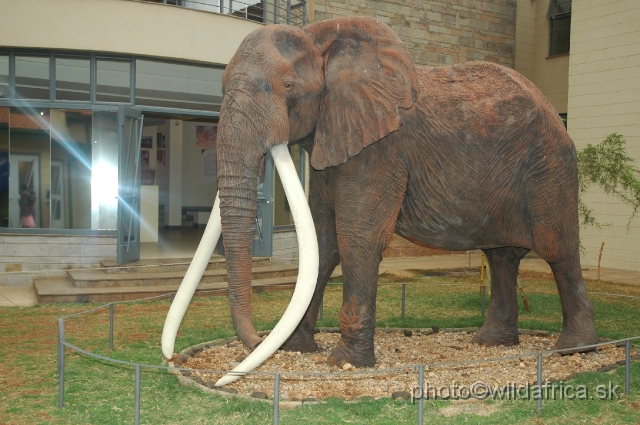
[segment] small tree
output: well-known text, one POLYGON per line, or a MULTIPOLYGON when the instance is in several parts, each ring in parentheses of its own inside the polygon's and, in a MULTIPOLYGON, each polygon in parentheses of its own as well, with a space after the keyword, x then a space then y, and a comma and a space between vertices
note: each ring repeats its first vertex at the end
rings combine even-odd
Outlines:
MULTIPOLYGON (((580 193, 585 193, 591 183, 596 183, 608 194, 614 195, 633 208, 627 224, 628 229, 632 220, 636 215, 640 207, 640 169, 634 165, 634 159, 627 155, 625 148, 626 142, 621 134, 613 133, 600 143, 595 145, 588 144, 585 148, 577 152, 578 166, 579 189, 580 193)), ((604 226, 594 217, 593 211, 579 198, 578 205, 582 223, 599 227, 604 226)))

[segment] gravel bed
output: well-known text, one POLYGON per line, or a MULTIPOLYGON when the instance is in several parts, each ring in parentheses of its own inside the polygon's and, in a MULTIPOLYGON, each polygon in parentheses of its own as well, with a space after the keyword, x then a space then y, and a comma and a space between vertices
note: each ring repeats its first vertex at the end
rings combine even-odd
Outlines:
MULTIPOLYGON (((468 331, 448 332, 434 332, 430 330, 377 330, 375 336, 376 366, 372 368, 356 368, 348 364, 341 368, 326 364, 325 360, 338 341, 339 333, 322 331, 315 336, 321 351, 314 353, 278 351, 255 371, 281 371, 280 395, 282 400, 318 400, 334 397, 349 400, 361 398, 407 397, 417 385, 417 372, 415 368, 393 371, 365 373, 383 369, 398 368, 411 365, 478 360, 475 364, 431 366, 425 368, 425 384, 432 388, 463 386, 472 389, 475 382, 492 387, 517 386, 535 383, 537 378, 537 357, 523 355, 551 349, 559 336, 536 331, 520 335, 520 346, 504 347, 488 347, 470 343, 474 333, 468 331), (329 376, 300 375, 293 372, 338 372, 329 376), (513 359, 490 362, 486 359, 517 356, 513 359)), ((624 348, 607 345, 590 352, 563 356, 557 353, 543 356, 543 377, 546 382, 565 380, 578 373, 612 368, 625 359, 624 348)), ((238 341, 212 346, 176 361, 176 365, 193 369, 230 370, 250 352, 238 341)), ((265 398, 273 398, 274 380, 273 375, 248 375, 224 387, 223 391, 265 398)), ((187 371, 188 378, 210 387, 222 375, 187 371)), ((437 395, 446 397, 446 393, 441 391, 437 395)))

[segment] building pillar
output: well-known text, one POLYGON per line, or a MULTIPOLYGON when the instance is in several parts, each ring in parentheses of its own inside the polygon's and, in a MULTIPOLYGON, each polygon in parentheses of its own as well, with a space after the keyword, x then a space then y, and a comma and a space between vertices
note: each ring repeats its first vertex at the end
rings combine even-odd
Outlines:
POLYGON ((165 205, 164 223, 165 227, 172 228, 176 228, 181 227, 182 223, 182 162, 183 150, 182 146, 183 142, 183 120, 167 120, 166 125, 166 167, 168 171, 168 187, 165 205))

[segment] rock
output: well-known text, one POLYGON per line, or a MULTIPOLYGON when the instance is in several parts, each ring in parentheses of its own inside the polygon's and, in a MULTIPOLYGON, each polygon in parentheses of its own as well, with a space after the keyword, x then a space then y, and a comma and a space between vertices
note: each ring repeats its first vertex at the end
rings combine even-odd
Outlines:
POLYGON ((371 396, 362 396, 357 400, 362 401, 370 401, 375 400, 375 398, 371 396))
POLYGON ((174 356, 172 360, 175 366, 181 366, 192 356, 189 356, 184 354, 180 354, 178 355, 174 355, 174 356))
POLYGON ((222 386, 224 387, 214 387, 214 389, 215 389, 222 392, 233 394, 237 394, 238 392, 235 388, 227 387, 222 386))
POLYGON ((311 356, 311 360, 315 363, 313 364, 320 364, 324 362, 325 360, 324 356, 323 356, 319 354, 314 354, 311 356))
POLYGON ((626 364, 626 360, 620 360, 616 362, 618 366, 619 365, 621 366, 626 364))
POLYGON ((438 333, 440 329, 439 327, 434 325, 434 326, 431 327, 431 328, 433 332, 434 333, 438 333))
POLYGON ((190 376, 192 372, 190 371, 192 370, 182 370, 180 371, 183 376, 190 376))
POLYGON ((264 399, 268 400, 269 398, 267 394, 263 392, 255 391, 250 396, 250 397, 260 399, 264 399))
POLYGON ((241 362, 246 359, 247 356, 245 355, 238 355, 235 359, 237 362, 241 362))
POLYGON ((226 346, 229 348, 235 347, 241 344, 238 342, 231 342, 226 344, 226 346))
POLYGON ((203 384, 203 380, 199 377, 195 377, 193 378, 195 382, 199 384, 203 384))
POLYGON ((611 364, 606 366, 605 366, 598 369, 597 372, 603 372, 601 373, 608 372, 617 368, 619 366, 616 364, 611 364))
POLYGON ((396 391, 392 393, 391 397, 395 400, 401 399, 402 400, 407 400, 411 398, 411 393, 407 391, 396 391))
POLYGON ((463 377, 468 377, 471 375, 469 374, 470 373, 464 372, 460 375, 463 377))
POLYGON ((194 354, 193 348, 192 350, 191 348, 183 351, 182 354, 187 356, 192 357, 194 354))
POLYGON ((309 404, 316 403, 318 402, 317 398, 313 397, 303 398, 302 402, 306 404, 309 403, 309 404))
POLYGON ((413 334, 412 330, 408 329, 403 329, 403 331, 402 331, 404 335, 404 336, 409 337, 411 337, 413 334))
POLYGON ((350 370, 354 368, 350 363, 345 363, 342 367, 344 371, 350 370))
POLYGON ((219 389, 219 388, 215 386, 215 382, 213 381, 206 381, 202 384, 208 388, 213 389, 219 389))

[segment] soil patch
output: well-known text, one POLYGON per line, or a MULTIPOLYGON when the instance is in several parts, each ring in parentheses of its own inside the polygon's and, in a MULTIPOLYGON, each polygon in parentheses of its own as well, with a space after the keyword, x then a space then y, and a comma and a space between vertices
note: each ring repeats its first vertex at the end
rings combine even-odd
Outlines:
MULTIPOLYGON (((425 367, 424 383, 433 391, 429 396, 447 397, 452 388, 478 388, 477 382, 490 387, 521 386, 535 384, 537 377, 537 357, 525 355, 551 349, 559 336, 535 331, 520 335, 520 345, 513 347, 487 347, 471 343, 473 331, 438 332, 406 329, 402 330, 377 330, 375 336, 376 366, 371 368, 357 368, 346 365, 342 368, 326 364, 325 360, 339 339, 339 332, 321 332, 316 334, 316 341, 322 350, 316 353, 278 351, 256 370, 260 372, 281 372, 280 392, 282 400, 326 399, 332 397, 350 400, 362 397, 380 398, 410 394, 417 386, 417 368, 403 368, 411 365, 474 361, 478 363, 437 365, 425 367), (300 374, 300 372, 324 372, 333 374, 321 376, 300 374), (515 358, 491 362, 487 359, 510 356, 515 358)), ((615 368, 625 357, 624 348, 607 345, 590 352, 563 356, 558 354, 543 355, 543 377, 546 382, 565 380, 577 373, 615 368)), ((185 361, 182 367, 211 370, 231 370, 250 352, 238 341, 228 343, 212 344, 209 348, 199 351, 185 361)), ((262 393, 273 398, 274 375, 248 375, 224 387, 223 391, 250 396, 255 393, 262 393)), ((188 378, 211 387, 223 374, 189 371, 188 378)))

